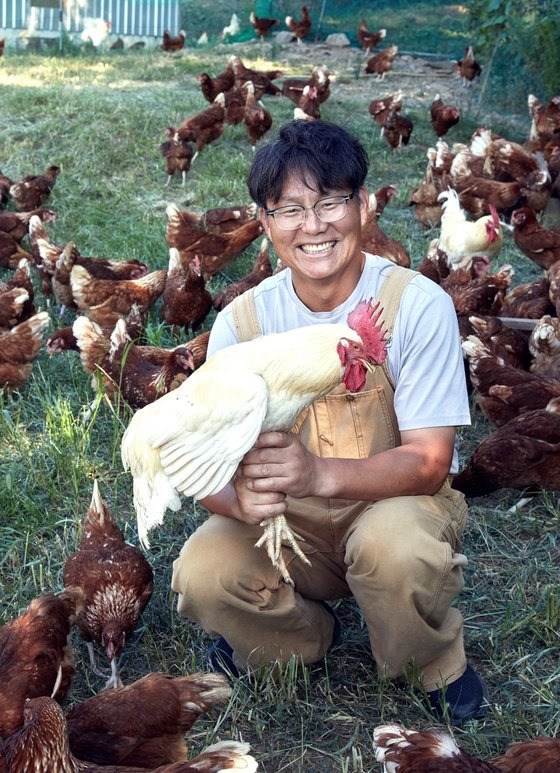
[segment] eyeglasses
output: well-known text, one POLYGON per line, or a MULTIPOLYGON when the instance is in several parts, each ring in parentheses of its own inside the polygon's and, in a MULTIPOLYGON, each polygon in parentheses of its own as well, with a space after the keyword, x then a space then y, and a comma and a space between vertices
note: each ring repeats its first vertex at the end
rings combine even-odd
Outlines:
POLYGON ((318 201, 313 205, 309 207, 305 207, 301 205, 290 205, 264 211, 267 217, 274 217, 275 222, 281 230, 294 230, 299 228, 305 223, 307 216, 307 211, 313 209, 317 218, 323 222, 334 222, 343 218, 346 214, 348 201, 355 197, 356 193, 355 191, 348 195, 327 197, 318 201))

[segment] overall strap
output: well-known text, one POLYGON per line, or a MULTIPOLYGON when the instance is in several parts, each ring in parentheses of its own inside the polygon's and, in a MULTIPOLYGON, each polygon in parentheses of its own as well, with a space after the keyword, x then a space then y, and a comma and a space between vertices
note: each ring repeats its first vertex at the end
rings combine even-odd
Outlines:
POLYGON ((254 298, 254 290, 251 288, 233 300, 231 304, 234 323, 238 342, 242 342, 251 340, 262 335, 262 331, 258 320, 254 298))
MULTIPOLYGON (((389 336, 392 336, 394 324, 404 290, 408 284, 417 274, 415 271, 398 266, 395 266, 384 280, 379 294, 377 298, 383 310, 383 322, 389 336)), ((387 361, 381 366, 390 384, 394 387, 387 361)))

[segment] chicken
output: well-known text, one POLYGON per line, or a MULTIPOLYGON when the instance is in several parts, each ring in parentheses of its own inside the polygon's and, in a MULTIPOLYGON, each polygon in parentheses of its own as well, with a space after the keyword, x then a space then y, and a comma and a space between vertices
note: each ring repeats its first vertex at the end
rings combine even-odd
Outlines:
POLYGON ((83 533, 79 549, 66 560, 63 572, 63 579, 66 587, 76 586, 82 589, 85 597, 84 607, 76 619, 81 638, 86 642, 92 667, 98 673, 94 656, 93 641, 102 645, 111 664, 111 677, 105 687, 122 687, 118 670, 118 660, 142 613, 151 597, 153 589, 153 571, 139 548, 125 542, 124 537, 105 502, 100 495, 97 481, 95 479, 91 503, 84 520, 83 533))
POLYGON ((9 329, 18 324, 22 319, 25 306, 29 301, 30 297, 26 289, 18 287, 10 288, 5 283, 0 283, 0 333, 9 331, 9 329))
POLYGON ((12 235, 0 231, 0 268, 16 268, 19 262, 23 258, 31 258, 32 256, 21 247, 16 239, 12 235))
POLYGON ((215 296, 213 300, 213 305, 216 310, 220 311, 238 296, 247 290, 258 285, 264 279, 272 275, 272 268, 270 263, 269 254, 268 240, 265 236, 262 241, 260 249, 251 272, 237 281, 227 285, 224 289, 215 296))
POLYGON ((397 264, 406 267, 410 267, 411 263, 409 254, 405 247, 399 242, 389 237, 378 225, 376 212, 377 204, 377 198, 375 194, 371 194, 369 198, 369 207, 366 222, 362 228, 362 237, 361 246, 364 251, 387 258, 397 264))
POLYGON ((544 269, 548 269, 554 263, 560 260, 560 227, 554 228, 547 228, 540 225, 533 210, 527 206, 514 210, 511 216, 514 240, 518 248, 528 257, 539 266, 544 269))
POLYGON ((168 30, 163 30, 163 39, 161 47, 164 51, 173 52, 181 50, 184 46, 186 37, 185 31, 181 30, 177 36, 172 36, 168 30))
POLYGON ((330 96, 330 83, 329 72, 326 66, 316 66, 308 79, 304 78, 289 78, 284 80, 282 84, 282 95, 289 98, 298 106, 306 86, 316 87, 318 100, 321 105, 330 96))
POLYGON ((388 724, 375 727, 373 742, 376 758, 383 766, 384 773, 501 773, 533 773, 538 770, 542 773, 555 773, 560 763, 560 743, 558 739, 542 737, 527 741, 511 744, 505 754, 488 761, 481 760, 460 749, 451 735, 431 731, 420 731, 408 730, 397 724, 388 724))
POLYGON ((392 67, 399 50, 397 45, 393 45, 380 51, 372 56, 367 62, 365 66, 365 72, 368 74, 374 73, 376 76, 376 80, 383 81, 386 74, 392 67))
POLYGON ((255 97, 258 101, 265 94, 276 96, 281 96, 281 89, 273 83, 274 79, 282 76, 282 71, 265 71, 255 70, 246 66, 238 56, 232 56, 229 61, 233 69, 234 77, 234 83, 237 88, 245 88, 247 83, 251 82, 254 87, 255 97))
POLYGON ((392 184, 381 187, 373 195, 375 198, 375 205, 374 209, 377 219, 381 215, 389 201, 397 194, 397 187, 392 184))
POLYGON ((249 16, 249 20, 255 31, 255 33, 260 39, 261 43, 264 43, 264 38, 268 31, 275 25, 279 24, 279 20, 275 18, 257 17, 255 13, 252 11, 249 16))
MULTIPOLYGON (((8 289, 18 288, 23 289, 27 292, 28 298, 21 308, 21 314, 18 320, 21 322, 36 314, 36 310, 33 304, 35 293, 31 277, 31 263, 27 258, 22 258, 19 263, 11 279, 5 284, 8 289)), ((0 300, 2 291, 2 284, 0 281, 0 300)))
POLYGON ((178 128, 174 138, 176 142, 183 141, 194 142, 197 149, 190 163, 194 162, 199 152, 207 145, 221 136, 223 132, 225 116, 225 98, 223 94, 218 94, 210 107, 199 113, 184 120, 178 128))
POLYGON ((548 105, 542 105, 534 95, 528 94, 528 104, 530 116, 532 121, 531 132, 531 137, 537 137, 541 140, 549 140, 560 133, 560 96, 555 96, 550 99, 548 105))
POLYGON ((0 56, 3 56, 4 54, 6 38, 5 37, 0 39, 0 56))
POLYGON ((47 209, 36 209, 29 212, 0 212, 0 231, 8 234, 14 238, 17 242, 21 242, 28 233, 29 222, 32 216, 39 217, 45 223, 51 222, 56 218, 56 214, 53 210, 47 209))
POLYGON ((45 343, 45 348, 49 356, 63 351, 72 350, 79 351, 78 344, 73 332, 72 326, 68 326, 57 330, 48 337, 45 343))
POLYGON ((496 426, 502 426, 516 416, 535 410, 545 408, 550 400, 560 395, 560 381, 540 375, 527 372, 507 365, 490 352, 489 348, 475 336, 468 336, 462 343, 463 352, 467 355, 471 382, 478 391, 477 402, 488 419, 496 426))
POLYGON ((237 125, 243 121, 244 117, 247 92, 244 88, 234 86, 224 93, 225 105, 225 123, 229 125, 237 125))
POLYGON ((304 89, 298 105, 294 110, 294 119, 307 120, 307 121, 319 119, 320 117, 320 104, 316 87, 307 85, 304 89))
POLYGON ((487 315, 495 315, 499 313, 502 307, 505 295, 511 284, 513 273, 511 265, 505 264, 494 274, 485 273, 484 275, 472 277, 471 272, 465 269, 456 269, 441 281, 441 287, 451 296, 457 314, 465 317, 478 314, 487 315))
POLYGON ((113 328, 119 318, 128 314, 135 303, 142 314, 146 312, 163 292, 167 275, 166 269, 161 269, 145 275, 138 279, 120 280, 97 279, 84 267, 80 265, 74 265, 71 271, 70 283, 74 300, 78 309, 103 328, 113 328))
POLYGON ((194 150, 191 144, 187 140, 175 139, 177 132, 174 127, 167 127, 166 132, 168 140, 160 144, 159 148, 162 155, 165 159, 167 177, 166 186, 168 186, 174 173, 179 171, 182 176, 182 184, 184 187, 186 180, 186 175, 190 168, 194 154, 194 150))
POLYGON ((525 149, 522 145, 495 135, 488 129, 479 129, 472 138, 470 149, 474 156, 484 158, 483 167, 476 172, 472 169, 473 173, 479 176, 483 174, 496 179, 522 181, 530 174, 546 168, 541 154, 535 154, 525 149))
POLYGON ((211 104, 220 93, 226 92, 234 86, 235 80, 232 63, 228 62, 226 69, 224 71, 213 78, 207 73, 204 72, 199 75, 199 84, 204 97, 211 104))
POLYGON ((250 80, 245 86, 247 92, 244 116, 244 122, 248 139, 253 151, 255 151, 256 144, 272 126, 272 117, 261 102, 256 100, 254 85, 250 80))
POLYGON ((439 139, 448 133, 450 128, 458 123, 460 119, 460 111, 458 107, 451 105, 445 105, 441 99, 439 93, 433 99, 430 110, 431 120, 432 126, 439 139))
MULTIPOLYGON (((142 773, 149 769, 156 773, 195 773, 203 771, 207 773, 223 773, 228 769, 243 769, 250 773, 254 773, 259 769, 256 761, 249 753, 249 744, 233 741, 223 741, 208 747, 200 754, 190 760, 184 760, 152 768, 123 765, 107 765, 81 761, 70 751, 67 724, 63 713, 59 706, 48 697, 37 697, 27 702, 24 713, 24 725, 5 744, 5 755, 9 771, 33 771, 39 773, 142 773)), ((129 718, 129 726, 134 724, 134 718, 129 718)), ((126 737, 121 741, 126 744, 126 737)))
POLYGON ((0 171, 0 207, 5 206, 10 199, 10 189, 14 182, 12 179, 5 175, 0 171))
POLYGON ((32 175, 26 176, 11 186, 10 193, 17 211, 28 211, 41 208, 44 201, 50 194, 60 172, 60 167, 55 165, 50 165, 43 175, 32 175))
POLYGON ((49 323, 48 312, 40 312, 12 328, 9 332, 0 333, 0 389, 10 392, 21 387, 29 377, 32 369, 32 363, 38 353, 41 346, 43 334, 49 323))
POLYGON ((62 701, 67 696, 74 673, 73 657, 70 641, 71 627, 83 605, 83 594, 79 588, 68 588, 59 594, 47 594, 34 599, 19 617, 8 622, 0 628, 0 672, 2 676, 0 687, 0 738, 6 738, 16 730, 23 720, 23 712, 26 699, 52 694, 54 689, 56 699, 62 701))
POLYGON ((386 37, 386 29, 381 29, 376 32, 372 32, 367 29, 366 19, 362 19, 357 32, 357 37, 360 44, 365 50, 366 55, 370 53, 372 48, 378 43, 386 37))
POLYGON ((555 261, 545 273, 545 279, 548 284, 548 293, 550 302, 555 311, 556 316, 560 318, 560 261, 555 261))
POLYGON ((499 314, 504 317, 511 317, 527 319, 540 319, 543 315, 553 313, 553 306, 550 300, 549 293, 550 284, 547 277, 545 275, 540 279, 530 282, 517 285, 508 291, 503 301, 502 307, 499 314))
POLYGON ((382 136, 386 139, 392 150, 396 150, 400 149, 402 145, 408 145, 413 128, 413 124, 409 117, 397 112, 392 112, 386 118, 382 127, 382 136))
POLYGON ((235 231, 242 225, 254 220, 256 215, 257 209, 256 204, 253 203, 246 205, 213 208, 206 210, 202 218, 202 222, 205 229, 212 233, 223 233, 235 231))
POLYGON ((502 230, 496 209, 490 205, 491 215, 483 217, 474 222, 468 221, 459 203, 459 196, 455 190, 451 188, 438 195, 438 200, 444 200, 439 241, 439 245, 446 253, 453 267, 460 265, 465 260, 470 261, 474 257, 485 256, 490 260, 498 254, 502 245, 502 230))
MULTIPOLYGON (((375 123, 382 128, 386 119, 391 113, 400 111, 402 107, 402 92, 398 91, 396 94, 378 99, 373 99, 368 107, 368 111, 375 123)), ((383 136, 383 132, 381 132, 381 136, 383 136)))
POLYGON ((504 363, 523 370, 529 370, 530 361, 529 342, 529 331, 510 328, 502 322, 499 317, 491 316, 483 317, 472 315, 467 318, 470 326, 469 335, 473 334, 477 337, 486 345, 493 356, 501 359, 504 363))
POLYGON ((472 45, 465 48, 464 56, 461 59, 457 60, 458 72, 462 80, 462 85, 465 87, 471 87, 475 78, 480 76, 482 69, 481 65, 475 60, 473 47, 472 45))
POLYGON ((299 20, 295 19, 291 16, 286 16, 285 23, 288 28, 296 38, 298 44, 302 44, 302 39, 308 36, 312 26, 312 22, 307 5, 303 5, 301 9, 302 18, 299 20))
MULTIPOLYGON (((78 317, 73 324, 72 331, 76 349, 80 352, 80 356, 84 369, 92 375, 92 387, 96 392, 100 381, 106 394, 112 401, 119 392, 127 403, 134 408, 142 407, 175 388, 195 369, 192 352, 185 346, 180 346, 170 349, 148 346, 138 346, 132 342, 124 319, 118 319, 109 341, 100 327, 86 317, 78 317)), ((73 341, 65 336, 63 340, 71 345, 73 341)))
POLYGON ((529 368, 530 372, 546 375, 560 380, 560 319, 545 314, 538 322, 531 332, 528 342, 528 346, 532 359, 529 368))
POLYGON ((155 672, 148 675, 119 690, 105 691, 88 699, 74 707, 67 715, 67 722, 70 750, 78 758, 99 764, 140 766, 152 769, 158 766, 186 759, 187 752, 185 734, 192 728, 199 716, 228 700, 232 691, 225 676, 217 673, 199 673, 183 676, 174 676, 155 672))
POLYGON ((239 34, 240 30, 240 25, 239 18, 235 12, 233 12, 231 17, 229 25, 224 26, 220 35, 220 40, 226 40, 231 37, 234 37, 239 34))
POLYGON ((169 254, 169 264, 166 283, 163 293, 162 313, 166 323, 176 328, 183 327, 187 332, 191 327, 193 332, 198 329, 212 308, 212 297, 205 287, 205 281, 202 275, 202 263, 200 257, 196 255, 192 258, 187 266, 182 265, 179 250, 170 247, 169 254))
MULTIPOLYGON (((178 389, 135 414, 124 435, 121 448, 124 468, 131 471, 134 481, 134 502, 137 514, 139 538, 147 547, 149 529, 162 522, 167 507, 177 511, 180 507, 179 492, 199 500, 216 493, 232 479, 239 463, 262 431, 291 429, 302 410, 341 382, 353 393, 364 387, 367 369, 384 362, 386 355, 385 334, 378 322, 381 310, 370 302, 361 301, 348 318, 348 325, 315 325, 238 344, 217 352, 178 389)), ((268 554, 286 582, 291 582, 281 551, 281 539, 286 538, 298 556, 306 561, 283 515, 264 520, 265 532, 257 545, 266 544, 268 554)))

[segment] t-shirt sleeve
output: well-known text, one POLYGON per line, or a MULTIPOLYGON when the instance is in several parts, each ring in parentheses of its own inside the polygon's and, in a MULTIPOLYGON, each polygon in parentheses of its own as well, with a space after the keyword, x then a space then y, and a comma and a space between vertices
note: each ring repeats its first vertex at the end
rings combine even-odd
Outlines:
POLYGON ((218 351, 222 349, 238 343, 233 320, 233 315, 230 309, 226 308, 222 312, 218 313, 211 330, 208 346, 207 359, 218 351))
POLYGON ((390 368, 396 383, 394 404, 400 430, 410 430, 436 426, 459 426, 471 424, 463 356, 455 309, 451 299, 440 287, 423 277, 416 277, 410 284, 415 286, 405 289, 395 324, 395 342, 399 344, 389 355, 390 368))

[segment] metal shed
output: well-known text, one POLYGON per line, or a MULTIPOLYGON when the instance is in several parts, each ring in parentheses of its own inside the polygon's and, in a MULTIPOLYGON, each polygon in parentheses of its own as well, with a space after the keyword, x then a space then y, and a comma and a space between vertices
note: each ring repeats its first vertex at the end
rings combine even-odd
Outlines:
POLYGON ((62 9, 62 20, 64 31, 70 35, 82 32, 92 21, 109 22, 111 35, 160 38, 165 29, 176 35, 180 27, 180 0, 0 0, 0 35, 7 33, 9 37, 36 35, 54 36, 60 34, 60 13, 62 9))

